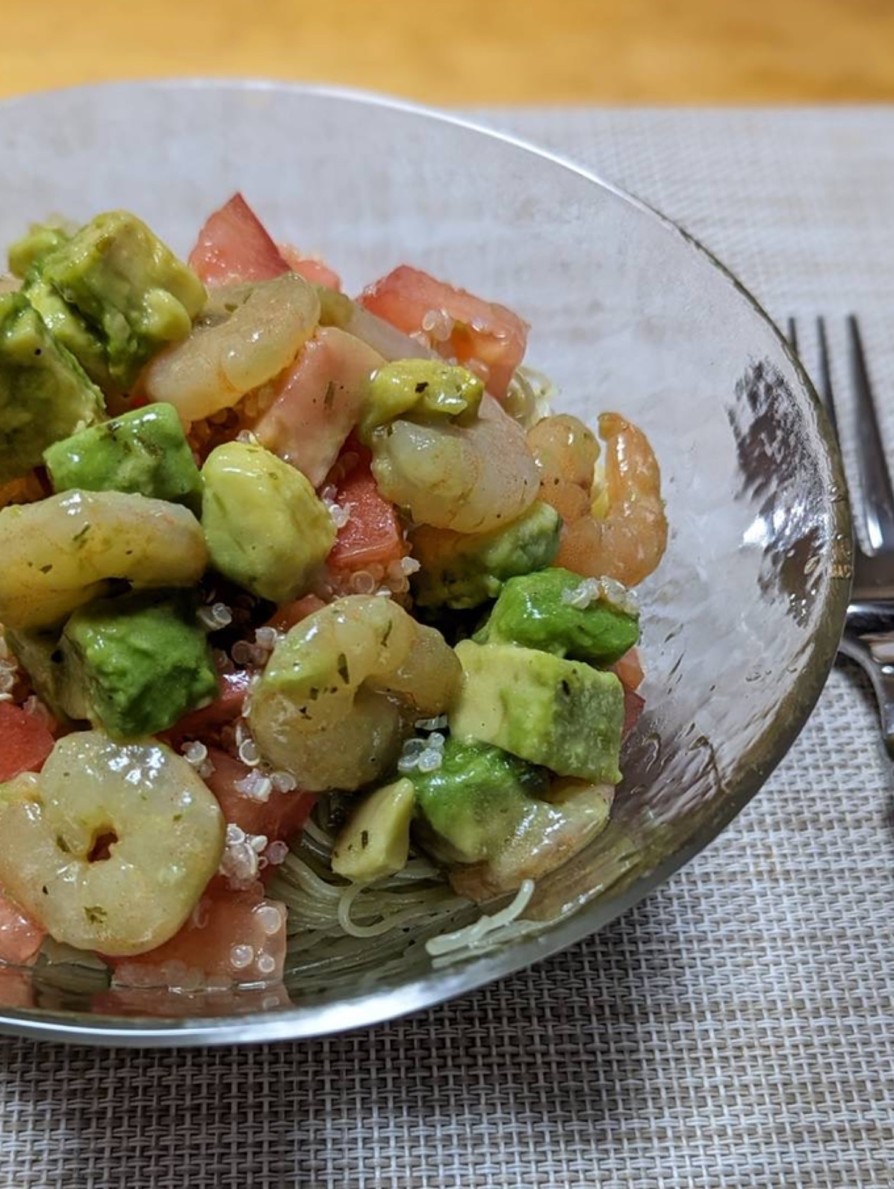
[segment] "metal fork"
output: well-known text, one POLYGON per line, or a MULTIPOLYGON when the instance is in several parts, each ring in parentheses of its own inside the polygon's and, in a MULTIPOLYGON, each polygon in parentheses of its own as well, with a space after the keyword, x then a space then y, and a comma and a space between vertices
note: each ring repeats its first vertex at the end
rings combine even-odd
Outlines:
MULTIPOLYGON (((884 742, 889 754, 894 759, 894 492, 886 461, 870 377, 857 318, 852 314, 847 320, 850 371, 855 403, 855 438, 859 492, 851 492, 851 501, 862 531, 854 542, 854 570, 852 591, 839 651, 859 664, 869 677, 878 703, 884 742)), ((825 321, 819 317, 816 322, 820 367, 818 388, 837 436, 838 428, 825 321)), ((798 336, 795 318, 788 319, 788 337, 794 351, 798 354, 798 336)))

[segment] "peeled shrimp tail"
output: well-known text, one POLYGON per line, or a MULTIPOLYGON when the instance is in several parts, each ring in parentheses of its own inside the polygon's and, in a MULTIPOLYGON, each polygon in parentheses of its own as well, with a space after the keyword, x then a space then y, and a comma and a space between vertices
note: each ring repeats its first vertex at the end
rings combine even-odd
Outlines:
POLYGON ((569 426, 550 428, 560 418, 548 418, 538 424, 528 435, 540 463, 541 498, 555 506, 565 520, 555 564, 589 577, 612 577, 628 586, 635 586, 655 570, 666 550, 668 527, 661 491, 660 468, 647 437, 640 429, 614 412, 599 417, 599 435, 604 445, 604 477, 602 489, 592 486, 592 467, 596 453, 587 446, 581 431, 569 426), (608 506, 604 516, 594 514, 593 505, 608 506), (589 458, 590 480, 585 478, 589 458))

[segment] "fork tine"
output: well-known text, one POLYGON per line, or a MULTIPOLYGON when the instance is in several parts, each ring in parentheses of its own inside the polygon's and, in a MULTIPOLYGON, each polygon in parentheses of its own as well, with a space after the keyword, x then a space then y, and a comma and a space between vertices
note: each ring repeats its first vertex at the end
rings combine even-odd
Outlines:
POLYGON ((856 400, 857 426, 856 442, 862 494, 862 515, 868 544, 874 552, 894 548, 894 494, 886 462, 873 394, 858 324, 855 315, 849 315, 847 322, 850 338, 852 379, 856 400))
POLYGON ((787 321, 787 338, 792 350, 795 355, 800 355, 799 348, 796 319, 790 315, 787 321))
POLYGON ((825 323, 823 317, 818 317, 816 322, 819 346, 820 368, 820 379, 819 392, 832 426, 836 438, 840 441, 831 374, 830 358, 825 323))

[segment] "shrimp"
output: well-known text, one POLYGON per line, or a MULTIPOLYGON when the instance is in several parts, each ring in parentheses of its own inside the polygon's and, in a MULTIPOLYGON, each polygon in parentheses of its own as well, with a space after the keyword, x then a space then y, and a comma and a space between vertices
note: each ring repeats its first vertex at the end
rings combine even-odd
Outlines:
POLYGON ((224 818, 213 795, 187 762, 157 741, 124 745, 113 742, 102 731, 83 731, 59 739, 39 775, 27 773, 0 787, 0 884, 17 905, 59 942, 113 956, 141 954, 171 939, 189 917, 222 858, 225 835, 224 818))
POLYGON ((545 799, 531 798, 531 808, 522 818, 518 829, 497 852, 480 863, 453 866, 449 873, 450 883, 457 893, 479 902, 516 889, 526 880, 537 880, 561 866, 586 846, 608 823, 614 795, 614 787, 568 777, 554 780, 545 799))
POLYGON ((612 577, 632 588, 655 570, 666 548, 668 527, 660 487, 660 466, 644 433, 617 413, 605 413, 599 417, 599 436, 605 445, 604 478, 601 488, 592 478, 598 443, 581 423, 570 417, 545 418, 529 432, 528 439, 540 466, 541 498, 556 507, 565 520, 555 564, 587 577, 612 577), (593 511, 604 503, 607 509, 603 516, 593 511))
POLYGON ((304 790, 317 791, 333 788, 352 790, 380 776, 396 759, 402 741, 416 719, 441 714, 451 702, 461 682, 461 667, 455 654, 436 630, 419 624, 396 603, 382 597, 357 595, 340 598, 295 625, 277 647, 251 696, 248 717, 253 736, 262 756, 276 768, 290 772, 304 790))
POLYGON ((466 533, 487 533, 521 517, 538 495, 539 474, 521 426, 505 413, 494 397, 484 394, 477 419, 468 426, 423 424, 400 418, 374 432, 372 469, 382 496, 407 509, 414 522, 466 533))
POLYGON ((207 566, 207 552, 200 524, 190 512, 179 505, 138 495, 115 492, 69 491, 34 503, 0 509, 0 621, 13 629, 43 628, 59 622, 77 607, 105 593, 110 579, 125 579, 137 587, 189 586, 197 582, 207 566))
POLYGON ((273 379, 290 364, 319 322, 320 302, 315 287, 295 273, 286 273, 269 281, 223 286, 213 290, 208 305, 187 339, 158 354, 146 368, 141 379, 141 392, 151 400, 172 403, 186 425, 236 405, 244 395, 273 379))

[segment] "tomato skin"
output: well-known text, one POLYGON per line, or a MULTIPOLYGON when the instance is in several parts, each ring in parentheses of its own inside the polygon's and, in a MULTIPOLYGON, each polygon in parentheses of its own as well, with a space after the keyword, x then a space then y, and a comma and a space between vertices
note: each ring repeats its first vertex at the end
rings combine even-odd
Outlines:
POLYGON ((292 270, 275 243, 241 194, 237 192, 218 210, 207 219, 188 258, 189 265, 205 284, 213 286, 229 283, 268 280, 292 270))
POLYGON ((54 738, 44 720, 9 702, 0 702, 0 782, 5 782, 24 772, 38 772, 54 747, 54 738))
POLYGON ((46 934, 45 930, 30 919, 11 901, 0 893, 0 963, 4 962, 13 965, 26 965, 33 961, 46 934))
POLYGON ((504 396, 513 374, 522 361, 526 349, 528 326, 520 317, 504 306, 484 300, 409 266, 400 266, 364 290, 357 300, 362 306, 407 334, 423 331, 423 320, 430 311, 444 311, 455 323, 448 340, 432 345, 446 357, 454 357, 463 365, 477 360, 488 368, 487 390, 499 399, 504 396))
POLYGON ((336 484, 335 502, 342 508, 350 507, 349 519, 338 531, 337 537, 328 559, 331 569, 354 572, 375 564, 387 566, 390 562, 398 561, 409 552, 395 506, 380 495, 370 468, 370 451, 350 440, 343 459, 354 458, 353 462, 336 484))
POLYGON ((265 835, 269 842, 290 840, 301 830, 315 803, 316 795, 297 790, 286 792, 273 791, 265 802, 252 797, 237 789, 237 783, 249 776, 252 770, 238 759, 218 749, 209 749, 209 757, 214 770, 204 781, 217 798, 226 821, 236 825, 247 834, 265 835))

